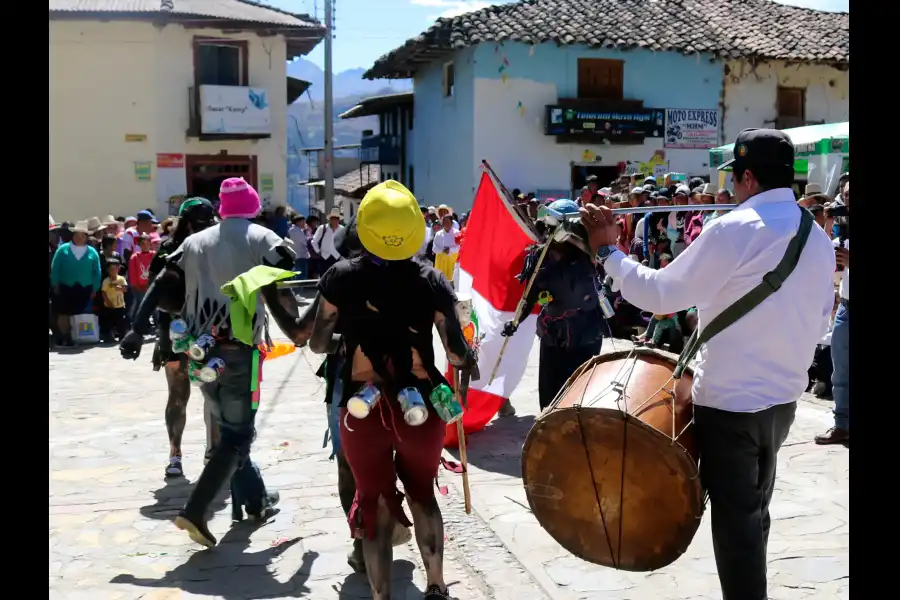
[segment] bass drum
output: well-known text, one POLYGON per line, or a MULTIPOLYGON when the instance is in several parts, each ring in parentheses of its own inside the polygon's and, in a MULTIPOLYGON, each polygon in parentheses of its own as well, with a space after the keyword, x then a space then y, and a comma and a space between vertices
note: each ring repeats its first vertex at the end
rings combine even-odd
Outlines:
MULTIPOLYGON (((652 571, 668 565, 686 551, 700 524, 704 503, 691 427, 693 412, 690 397, 674 401, 674 355, 651 349, 642 348, 593 357, 572 375, 553 403, 536 420, 525 441, 522 458, 523 481, 531 509, 541 526, 565 549, 587 562, 629 571, 652 571)), ((693 371, 686 370, 678 385, 689 388, 693 371)))

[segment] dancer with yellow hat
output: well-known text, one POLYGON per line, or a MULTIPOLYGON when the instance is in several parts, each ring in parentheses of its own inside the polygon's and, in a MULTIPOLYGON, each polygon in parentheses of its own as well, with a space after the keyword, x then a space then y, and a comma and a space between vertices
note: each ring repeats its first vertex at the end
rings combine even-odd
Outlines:
POLYGON ((434 268, 411 260, 422 246, 425 234, 419 207, 414 195, 398 182, 390 180, 373 187, 364 198, 357 213, 357 231, 363 250, 361 256, 338 262, 325 273, 319 283, 318 307, 309 342, 311 350, 321 354, 335 352, 335 332, 339 329, 346 361, 339 375, 344 393, 334 409, 340 411, 340 439, 346 458, 356 480, 357 490, 348 521, 354 538, 361 538, 367 573, 374 600, 390 599, 392 550, 391 541, 395 521, 410 526, 402 505, 404 496, 395 488, 398 476, 403 483, 427 577, 425 600, 445 600, 450 598, 443 576, 443 521, 434 493, 433 481, 437 473, 446 428, 443 419, 452 420, 451 409, 444 401, 450 387, 435 364, 431 329, 436 325, 451 364, 460 369, 471 369, 476 366, 455 313, 455 296, 449 282, 434 268))

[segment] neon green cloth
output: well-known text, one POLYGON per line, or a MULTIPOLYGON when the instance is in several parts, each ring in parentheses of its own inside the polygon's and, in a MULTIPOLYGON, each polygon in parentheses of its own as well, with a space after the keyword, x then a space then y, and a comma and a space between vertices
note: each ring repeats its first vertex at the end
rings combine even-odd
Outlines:
POLYGON ((230 320, 232 335, 238 340, 249 345, 253 345, 253 333, 252 320, 257 308, 258 296, 260 289, 275 282, 295 276, 293 272, 269 266, 256 266, 223 285, 220 290, 232 300, 230 311, 230 320))

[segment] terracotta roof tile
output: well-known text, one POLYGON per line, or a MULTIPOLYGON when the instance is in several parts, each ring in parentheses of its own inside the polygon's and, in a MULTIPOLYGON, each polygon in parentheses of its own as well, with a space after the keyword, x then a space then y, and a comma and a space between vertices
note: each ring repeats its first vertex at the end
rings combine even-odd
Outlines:
POLYGON ((849 63, 849 14, 823 12, 783 5, 767 0, 523 0, 516 3, 493 6, 455 17, 438 19, 431 28, 380 58, 363 76, 369 79, 410 77, 423 63, 453 50, 484 43, 497 43, 509 40, 532 44, 555 42, 560 45, 581 44, 593 47, 628 49, 639 47, 684 53, 710 53, 725 58, 754 58, 826 63, 849 63))

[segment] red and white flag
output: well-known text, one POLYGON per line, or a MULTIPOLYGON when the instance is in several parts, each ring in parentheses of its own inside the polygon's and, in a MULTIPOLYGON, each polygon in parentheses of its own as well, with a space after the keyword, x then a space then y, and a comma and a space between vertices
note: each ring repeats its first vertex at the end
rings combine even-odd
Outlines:
MULTIPOLYGON (((484 170, 465 229, 465 239, 459 251, 459 298, 471 300, 472 308, 471 321, 463 330, 468 342, 477 348, 480 380, 471 382, 467 397, 468 409, 463 418, 464 432, 468 434, 483 429, 522 380, 535 335, 535 318, 522 321, 513 341, 507 345, 503 359, 492 383, 488 383, 504 340, 501 334, 504 323, 513 319, 525 287, 517 279, 523 268, 527 248, 537 242, 535 237, 510 204, 504 200, 490 174, 484 170)), ((458 443, 456 424, 447 427, 445 447, 456 447, 458 443)))

